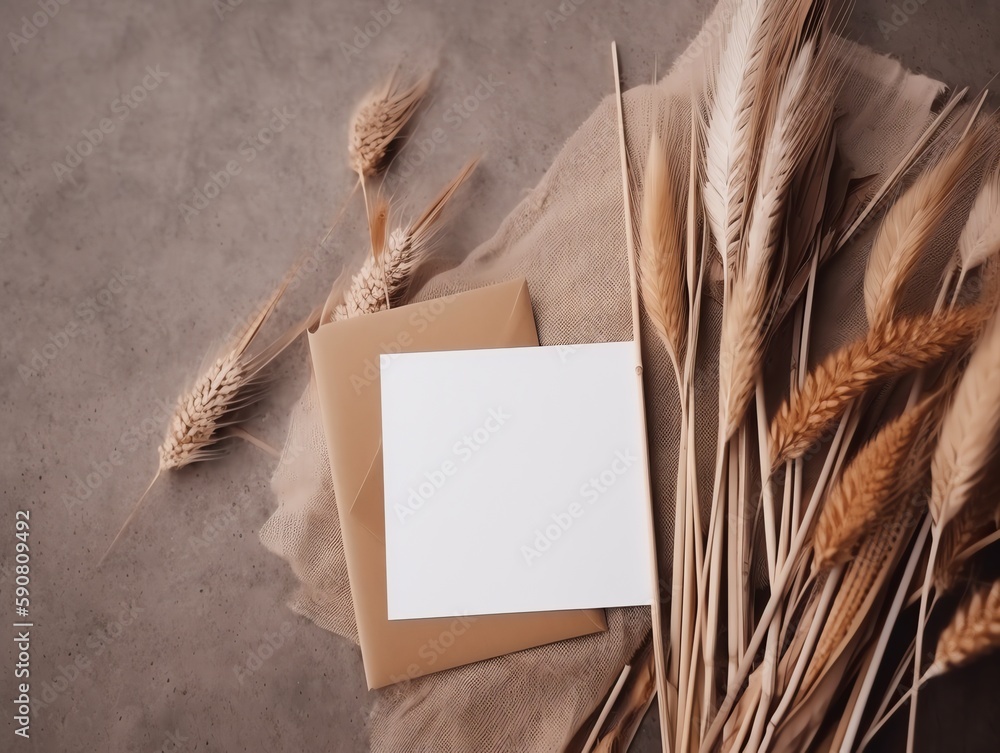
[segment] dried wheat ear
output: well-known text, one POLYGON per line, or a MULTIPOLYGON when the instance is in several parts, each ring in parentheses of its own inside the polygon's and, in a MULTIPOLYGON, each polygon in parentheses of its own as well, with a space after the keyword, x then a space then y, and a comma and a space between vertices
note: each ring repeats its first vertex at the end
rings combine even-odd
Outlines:
POLYGON ((361 269, 352 278, 346 292, 336 283, 324 305, 321 322, 338 321, 391 308, 403 302, 409 292, 410 285, 417 270, 433 253, 442 215, 453 196, 474 171, 479 159, 474 159, 467 163, 430 204, 419 217, 387 234, 388 204, 379 196, 372 216, 377 218, 372 235, 372 252, 367 255, 361 269))
POLYGON ((400 134, 414 114, 427 91, 431 80, 431 74, 424 75, 411 84, 405 85, 397 69, 388 77, 384 83, 368 94, 358 107, 349 125, 348 154, 351 167, 362 179, 375 175, 385 167, 390 145, 400 134))
POLYGON ((948 627, 943 631, 938 641, 934 663, 928 671, 929 676, 939 674, 949 669, 961 666, 1000 647, 1000 581, 996 581, 989 589, 977 591, 964 603, 960 606, 948 627))
POLYGON ((773 469, 778 468, 785 460, 800 457, 823 436, 842 415, 850 402, 861 395, 878 380, 896 376, 935 363, 972 339, 981 328, 990 312, 984 306, 972 306, 938 313, 896 318, 882 323, 864 338, 841 348, 828 356, 808 374, 802 388, 795 390, 781 406, 770 424, 770 442, 773 469))
POLYGON ((134 517, 152 486, 164 471, 180 469, 192 463, 215 459, 225 453, 217 444, 226 437, 225 430, 241 423, 236 412, 255 403, 263 396, 262 371, 304 331, 318 320, 319 310, 314 310, 266 346, 251 354, 250 349, 259 337, 262 328, 271 317, 290 280, 290 275, 277 289, 249 325, 195 381, 193 386, 179 397, 165 437, 158 450, 159 460, 157 473, 132 510, 99 562, 103 563, 134 517))

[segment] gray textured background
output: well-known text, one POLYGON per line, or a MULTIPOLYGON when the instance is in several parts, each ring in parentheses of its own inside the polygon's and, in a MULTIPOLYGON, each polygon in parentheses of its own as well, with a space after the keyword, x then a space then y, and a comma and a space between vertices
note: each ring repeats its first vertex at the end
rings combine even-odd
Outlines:
MULTIPOLYGON (((129 535, 103 571, 94 564, 151 475, 165 420, 157 401, 172 401, 210 347, 265 295, 299 252, 313 247, 352 184, 344 158, 344 129, 354 101, 394 64, 440 63, 431 101, 412 137, 416 143, 440 126, 448 136, 412 175, 394 183, 396 194, 417 209, 473 151, 487 155, 448 237, 453 249, 469 249, 485 238, 543 172, 567 137, 611 88, 607 44, 618 39, 627 82, 641 83, 662 71, 697 30, 711 7, 689 1, 617 3, 510 0, 489 3, 400 1, 388 25, 367 41, 356 32, 388 3, 237 0, 162 2, 79 0, 4 0, 0 9, 0 145, 2 152, 0 218, 0 447, 2 451, 0 527, 0 624, 11 624, 14 511, 31 510, 33 654, 33 695, 47 702, 33 722, 30 744, 13 737, 12 627, 0 627, 0 750, 146 751, 180 749, 251 751, 354 751, 364 749, 369 704, 358 649, 294 616, 283 604, 294 581, 285 565, 262 549, 255 534, 274 506, 267 483, 274 461, 245 444, 221 462, 177 474, 159 485, 129 535), (205 209, 188 218, 180 205, 232 160, 241 170, 205 209), (106 135, 72 170, 53 167, 105 118, 106 135), (288 113, 288 124, 251 158, 244 141, 269 123, 275 107, 288 113), (58 11, 40 28, 24 25, 46 2, 58 11), (495 83, 489 98, 474 99, 480 76, 495 83), (268 637, 280 647, 255 669, 268 637), (78 490, 89 473, 96 488, 86 499, 78 490), (121 100, 143 81, 132 108, 121 100), (146 71, 167 74, 157 83, 146 71)), ((849 36, 900 56, 907 65, 947 82, 981 88, 997 70, 999 8, 991 2, 926 1, 896 30, 878 24, 893 19, 892 3, 860 0, 848 28, 849 36)), ((319 275, 293 292, 278 319, 288 323, 321 295, 345 262, 354 266, 364 243, 356 218, 342 227, 319 275)), ((303 386, 305 347, 297 344, 252 426, 272 443, 281 444, 290 407, 303 386)), ((977 713, 950 723, 988 740, 993 716, 977 713)), ((635 749, 657 750, 655 720, 649 718, 635 749)))

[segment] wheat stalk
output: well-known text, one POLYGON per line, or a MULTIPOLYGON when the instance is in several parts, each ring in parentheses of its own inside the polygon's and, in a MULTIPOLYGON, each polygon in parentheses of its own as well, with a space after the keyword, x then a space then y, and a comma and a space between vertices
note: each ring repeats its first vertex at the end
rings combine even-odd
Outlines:
POLYGON ((390 145, 398 136, 415 113, 430 84, 431 74, 425 74, 409 85, 404 83, 397 69, 379 86, 368 94, 357 107, 349 126, 348 154, 351 167, 362 180, 375 175, 384 167, 390 145))
POLYGON ((963 139, 932 167, 924 171, 902 196, 889 208, 881 224, 869 256, 864 282, 864 299, 866 312, 870 326, 876 328, 891 318, 898 307, 905 286, 920 256, 956 201, 958 190, 969 167, 983 131, 979 128, 969 137, 963 139))
POLYGON ((858 453, 832 488, 818 520, 813 540, 814 568, 823 569, 848 561, 854 547, 872 527, 898 513, 899 506, 924 475, 932 433, 927 431, 934 408, 939 402, 938 396, 930 396, 886 425, 858 453))
POLYGON ((942 421, 940 437, 931 462, 932 477, 930 509, 935 525, 939 529, 953 519, 968 501, 975 485, 980 481, 995 450, 1000 422, 1000 309, 994 315, 980 343, 976 347, 956 388, 954 398, 942 421))
POLYGON ((361 268, 352 278, 351 283, 338 303, 333 303, 340 295, 340 286, 335 284, 324 308, 323 321, 337 321, 391 308, 405 300, 416 270, 432 254, 442 213, 452 197, 474 170, 478 160, 470 160, 449 183, 421 215, 405 227, 396 228, 385 239, 381 253, 372 253, 367 256, 361 268))
POLYGON ((682 220, 684 209, 679 190, 669 168, 666 150, 659 132, 655 130, 651 140, 646 166, 639 228, 640 242, 638 252, 639 280, 645 309, 668 351, 677 373, 683 354, 688 304, 684 284, 684 224, 682 220))
POLYGON ((934 663, 928 671, 929 674, 939 674, 949 669, 961 666, 1000 647, 1000 579, 988 589, 977 591, 959 608, 948 627, 942 632, 937 644, 934 663))
MULTIPOLYGON (((397 68, 381 85, 369 93, 357 107, 350 121, 348 140, 348 155, 350 167, 357 173, 362 190, 371 235, 374 242, 377 234, 377 220, 372 214, 369 204, 367 185, 368 179, 378 174, 387 164, 390 146, 400 134, 415 113, 429 86, 431 78, 429 73, 419 78, 414 83, 405 86, 397 68)), ((373 243, 372 251, 377 254, 377 250, 373 243)))
POLYGON ((181 394, 169 422, 166 435, 158 450, 158 469, 150 483, 135 505, 97 565, 103 563, 138 512, 144 499, 160 475, 166 471, 177 470, 193 463, 215 459, 224 454, 216 445, 226 437, 224 430, 239 423, 234 413, 259 401, 263 393, 262 371, 270 363, 307 328, 318 319, 319 310, 312 312, 258 352, 251 354, 248 350, 256 340, 264 324, 269 320, 299 265, 296 266, 247 327, 197 379, 189 390, 181 394))
POLYGON ((981 325, 986 311, 981 307, 974 306, 937 313, 903 317, 890 321, 871 331, 863 338, 849 344, 830 354, 806 376, 802 387, 793 391, 779 409, 771 423, 770 442, 772 453, 772 471, 787 459, 801 457, 843 413, 847 405, 880 379, 898 375, 936 362, 973 337, 981 325))

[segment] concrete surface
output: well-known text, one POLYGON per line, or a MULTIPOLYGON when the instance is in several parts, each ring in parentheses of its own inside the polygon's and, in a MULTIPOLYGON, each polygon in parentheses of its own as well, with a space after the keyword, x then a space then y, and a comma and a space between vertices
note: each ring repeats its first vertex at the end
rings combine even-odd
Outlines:
MULTIPOLYGON (((0 507, 0 603, 3 718, 0 751, 360 751, 366 746, 365 717, 370 704, 356 648, 292 615, 283 604, 293 582, 286 565, 263 550, 255 534, 273 506, 267 483, 274 461, 249 446, 238 446, 229 458, 169 478, 156 488, 129 535, 101 572, 94 564, 152 474, 165 419, 159 400, 171 402, 212 344, 265 295, 299 252, 314 245, 351 185, 344 158, 345 122, 357 98, 394 64, 441 63, 431 102, 414 134, 415 143, 440 126, 448 136, 395 190, 417 207, 474 151, 487 157, 450 236, 454 249, 468 249, 484 238, 543 172, 566 138, 610 89, 608 42, 618 39, 628 82, 646 82, 681 50, 710 9, 690 1, 617 3, 508 0, 492 3, 216 0, 152 3, 135 0, 3 0, 0 16, 6 46, 0 54, 0 142, 3 160, 0 211, 0 406, 3 498, 0 507), (27 742, 14 735, 13 567, 16 510, 30 510, 32 695, 42 702, 27 742), (228 165, 236 172, 207 207, 195 213, 180 206, 228 165), (270 123, 277 131, 268 144, 247 141, 270 123), (87 135, 98 144, 77 159, 69 154, 87 135), (482 78, 495 83, 487 97, 475 95, 482 78)), ((990 1, 917 3, 895 29, 892 3, 860 0, 848 28, 850 36, 901 56, 908 65, 946 81, 981 88, 997 69, 1000 7, 990 1)), ((288 323, 321 295, 347 258, 352 266, 363 245, 358 223, 344 225, 320 275, 296 291, 278 318, 288 323)), ((267 440, 280 445, 290 407, 302 388, 304 347, 299 345, 253 425, 267 440)), ((955 735, 977 723, 997 726, 990 714, 944 719, 955 735)), ((658 750, 655 719, 649 718, 633 750, 658 750)))

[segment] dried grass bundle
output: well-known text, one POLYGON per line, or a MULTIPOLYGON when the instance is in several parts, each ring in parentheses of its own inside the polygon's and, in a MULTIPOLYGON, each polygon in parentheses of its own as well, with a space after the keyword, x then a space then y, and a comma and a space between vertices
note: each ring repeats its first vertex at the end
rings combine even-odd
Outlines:
POLYGON ((940 313, 897 318, 870 332, 866 337, 841 348, 828 356, 806 376, 803 387, 795 390, 781 406, 771 423, 770 442, 772 453, 772 468, 776 468, 787 459, 800 457, 815 444, 842 414, 850 402, 861 395, 877 381, 937 362, 971 339, 981 327, 986 313, 982 307, 974 306, 940 313))
POLYGON ((682 191, 671 172, 661 134, 655 131, 650 144, 646 167, 639 228, 640 240, 638 254, 639 276, 643 302, 650 319, 668 350, 676 372, 683 355, 688 305, 684 282, 685 267, 684 260, 685 247, 684 222, 685 204, 682 191))
POLYGON ((739 426, 752 396, 756 376, 763 358, 768 325, 783 290, 784 272, 783 256, 784 220, 789 207, 792 182, 823 136, 831 114, 833 86, 828 46, 817 47, 816 39, 810 38, 800 48, 781 87, 774 113, 774 120, 764 145, 761 168, 747 228, 745 262, 732 273, 733 285, 724 314, 720 348, 720 391, 726 436, 731 437, 739 426))
POLYGON ((942 633, 938 641, 934 663, 927 674, 935 675, 963 665, 1000 647, 1000 581, 996 581, 989 589, 977 591, 958 609, 950 624, 942 633))
POLYGON ((901 513, 899 508, 924 477, 934 434, 930 430, 939 397, 935 395, 927 398, 886 425, 858 453, 832 488, 818 520, 813 538, 814 568, 823 569, 848 561, 854 547, 872 527, 901 513))

